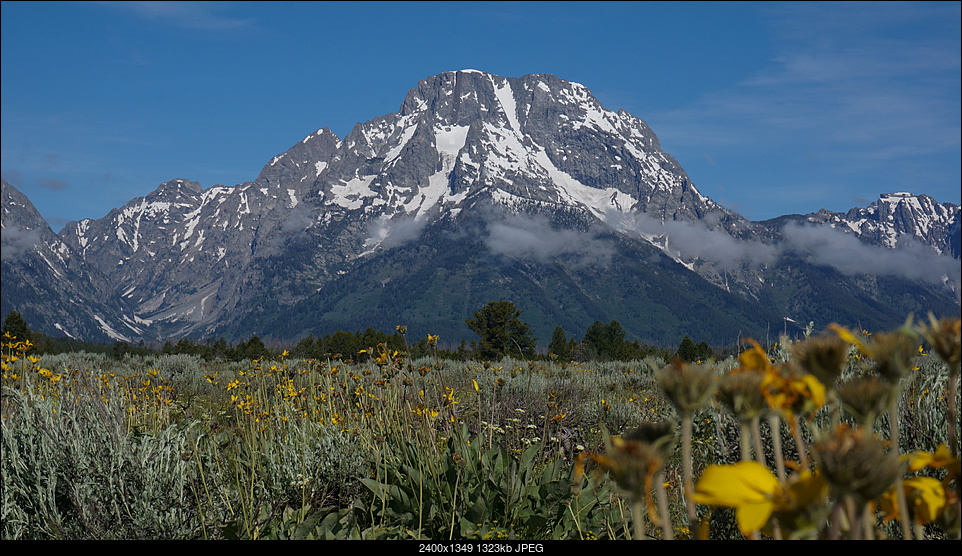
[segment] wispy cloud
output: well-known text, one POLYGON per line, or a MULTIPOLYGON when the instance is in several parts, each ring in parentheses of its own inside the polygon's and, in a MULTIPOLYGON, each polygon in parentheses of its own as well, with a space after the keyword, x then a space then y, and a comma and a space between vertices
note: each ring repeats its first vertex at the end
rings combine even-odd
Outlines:
POLYGON ((40 186, 46 189, 53 191, 60 191, 66 189, 68 184, 63 180, 52 178, 39 178, 37 181, 40 186))
POLYGON ((40 244, 42 240, 40 234, 37 230, 28 230, 17 227, 5 227, 0 230, 0 244, 2 244, 2 250, 0 250, 0 259, 7 261, 17 259, 36 245, 40 244))
POLYGON ((310 206, 304 203, 300 203, 293 207, 287 220, 281 226, 281 231, 286 233, 289 232, 300 232, 308 228, 313 224, 312 209, 310 206))
POLYGON ((492 219, 488 221, 485 243, 490 252, 515 258, 528 259, 544 262, 559 256, 573 257, 580 264, 595 264, 608 260, 614 251, 611 244, 594 233, 570 229, 555 229, 545 216, 512 214, 500 219, 492 219))
POLYGON ((789 4, 771 6, 777 53, 767 66, 735 88, 708 93, 695 105, 659 117, 680 130, 676 140, 726 144, 736 141, 755 143, 790 137, 786 132, 812 133, 831 143, 861 145, 865 156, 877 158, 902 151, 910 155, 922 150, 948 150, 959 148, 959 89, 960 53, 957 41, 942 34, 919 33, 889 36, 890 25, 912 19, 921 24, 936 16, 958 21, 960 9, 957 3, 923 7, 920 11, 907 4, 890 3, 821 4, 789 4))
POLYGON ((781 229, 786 240, 784 250, 798 255, 812 263, 831 267, 846 275, 867 274, 894 276, 916 280, 923 280, 933 283, 941 283, 944 277, 958 286, 962 281, 962 270, 957 259, 939 254, 929 247, 907 237, 899 238, 899 248, 892 249, 864 244, 855 236, 827 227, 790 224, 781 229))
MULTIPOLYGON (((962 274, 957 259, 937 254, 932 248, 906 236, 900 238, 898 249, 892 249, 863 243, 854 235, 824 226, 788 224, 781 229, 784 241, 777 244, 735 238, 724 230, 713 228, 710 222, 662 221, 642 213, 630 214, 613 213, 605 220, 612 229, 627 236, 647 240, 669 255, 684 261, 700 260, 710 262, 725 270, 733 270, 744 265, 770 265, 787 255, 799 257, 813 264, 831 267, 846 275, 866 274, 928 281, 937 284, 947 280, 957 286, 962 285, 962 274)), ((543 263, 562 256, 580 265, 605 264, 614 253, 614 245, 601 233, 606 229, 601 227, 590 231, 554 227, 546 217, 529 214, 491 214, 486 217, 486 230, 482 232, 485 246, 493 254, 543 263)), ((384 216, 373 221, 368 228, 366 247, 390 249, 418 239, 427 221, 412 218, 384 216)))
POLYGON ((23 187, 23 177, 20 171, 13 169, 4 169, 0 175, 4 181, 18 188, 23 187))
POLYGON ((382 215, 381 217, 372 221, 367 230, 366 248, 372 248, 376 246, 387 249, 398 247, 410 241, 418 238, 427 222, 427 219, 419 219, 412 217, 382 215))
POLYGON ((647 239, 670 255, 688 261, 696 259, 713 262, 721 268, 730 270, 746 262, 756 265, 771 265, 784 255, 797 256, 816 265, 829 266, 846 275, 866 274, 897 277, 939 283, 946 279, 957 285, 962 284, 962 271, 956 258, 940 254, 909 236, 899 237, 898 248, 894 249, 864 243, 854 235, 825 226, 788 224, 781 229, 785 241, 776 245, 736 239, 724 231, 710 228, 709 223, 677 221, 661 221, 643 214, 632 214, 609 219, 614 228, 630 236, 647 239))
POLYGON ((951 181, 957 183, 957 166, 933 166, 933 160, 949 160, 962 148, 960 118, 960 69, 962 65, 958 37, 959 3, 855 3, 777 3, 765 5, 774 50, 770 60, 753 74, 734 86, 708 91, 688 106, 649 114, 647 118, 671 150, 690 149, 689 158, 706 151, 716 162, 753 159, 772 168, 739 165, 743 181, 768 181, 771 188, 796 185, 800 169, 836 186, 860 182, 877 194, 896 189, 926 173, 948 192, 951 181))
POLYGON ((132 2, 100 2, 100 4, 127 11, 143 19, 159 22, 185 28, 204 30, 227 30, 244 28, 252 26, 256 20, 252 18, 240 18, 232 16, 229 12, 237 5, 233 2, 147 1, 134 1, 132 2))
POLYGON ((663 251, 675 257, 686 259, 696 258, 712 262, 723 268, 730 269, 738 266, 747 261, 756 264, 766 264, 774 262, 779 254, 775 247, 760 242, 739 240, 724 231, 713 229, 707 223, 682 221, 664 221, 639 212, 635 214, 613 214, 609 216, 609 221, 613 227, 630 236, 645 239, 661 247, 663 251))

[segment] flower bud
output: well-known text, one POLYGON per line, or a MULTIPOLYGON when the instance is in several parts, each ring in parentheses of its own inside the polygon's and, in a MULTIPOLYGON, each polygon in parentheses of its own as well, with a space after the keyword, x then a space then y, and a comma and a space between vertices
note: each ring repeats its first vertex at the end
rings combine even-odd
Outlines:
POLYGON ((859 504, 877 499, 891 487, 900 473, 901 467, 896 452, 886 450, 878 440, 869 432, 842 424, 828 437, 813 444, 813 453, 819 464, 820 469, 837 500, 847 495, 854 496, 859 504))
POLYGON ((697 411, 708 403, 717 388, 717 381, 713 368, 704 365, 690 364, 677 359, 673 364, 660 370, 655 374, 658 384, 679 413, 683 414, 697 411))
POLYGON ((837 379, 841 374, 845 367, 850 344, 843 339, 835 335, 825 335, 810 338, 792 345, 789 350, 794 359, 806 370, 813 375, 828 388, 833 388, 837 379))

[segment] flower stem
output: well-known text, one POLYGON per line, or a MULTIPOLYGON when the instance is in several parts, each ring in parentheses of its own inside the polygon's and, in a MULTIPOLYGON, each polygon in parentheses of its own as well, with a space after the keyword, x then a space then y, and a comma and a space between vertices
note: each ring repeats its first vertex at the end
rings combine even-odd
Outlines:
POLYGON ((691 441, 693 423, 693 419, 690 412, 685 412, 682 421, 682 448, 684 491, 690 529, 695 528, 697 521, 697 512, 695 503, 692 497, 693 491, 691 441))
MULTIPOLYGON (((911 525, 905 493, 902 484, 902 478, 900 474, 896 479, 895 486, 899 514, 903 537, 904 539, 909 540, 913 538, 911 525)), ((890 442, 893 450, 899 453, 899 405, 897 400, 889 409, 890 433, 890 442)))
POLYGON ((740 423, 740 451, 741 461, 747 461, 751 460, 751 434, 749 422, 742 420, 740 423))
POLYGON ((673 535, 669 515, 669 509, 666 490, 664 484, 664 470, 659 470, 656 475, 655 479, 657 500, 659 509, 659 519, 663 534, 663 540, 673 540, 673 535))
POLYGON ((635 540, 645 540, 645 529, 646 525, 644 505, 643 499, 640 497, 635 497, 632 501, 632 508, 631 506, 633 525, 634 530, 633 535, 635 540))
POLYGON ((796 445, 796 450, 798 454, 801 468, 805 470, 809 469, 809 461, 803 436, 801 431, 799 419, 797 417, 792 419, 792 431, 796 445))
POLYGON ((755 455, 755 460, 763 465, 767 465, 766 459, 762 443, 760 431, 760 417, 757 416, 752 418, 751 423, 752 439, 755 455))
POLYGON ((769 426, 771 432, 777 475, 780 482, 785 481, 785 466, 782 451, 780 431, 780 419, 777 414, 773 413, 768 416, 769 426))

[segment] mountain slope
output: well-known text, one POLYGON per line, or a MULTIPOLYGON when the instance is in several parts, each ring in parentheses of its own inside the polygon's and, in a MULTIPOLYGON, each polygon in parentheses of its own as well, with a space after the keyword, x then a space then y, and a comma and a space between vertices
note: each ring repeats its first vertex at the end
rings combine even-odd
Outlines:
MULTIPOLYGON (((577 335, 595 321, 618 320, 632 338, 673 345, 686 334, 720 344, 785 326, 785 318, 825 325, 828 318, 875 327, 901 323, 908 312, 958 311, 958 207, 907 194, 886 195, 870 207, 839 214, 791 215, 765 222, 751 222, 702 195, 644 122, 630 113, 605 109, 584 86, 541 73, 511 79, 467 69, 426 78, 407 94, 397 112, 360 123, 342 140, 323 127, 271 159, 252 183, 206 188, 184 179, 171 180, 100 219, 69 223, 56 239, 66 261, 77 266, 91 295, 116 307, 100 330, 114 337, 162 340, 184 336, 242 338, 254 335, 285 340, 347 328, 410 326, 454 340, 471 336, 463 321, 490 300, 514 300, 545 343, 556 324, 577 335)), ((4 260, 5 308, 34 304, 38 330, 53 324, 40 291, 6 301, 7 264, 4 260)), ((15 289, 41 278, 22 269, 9 273, 15 289)))
POLYGON ((535 335, 547 342, 555 325, 580 334, 595 321, 619 320, 630 339, 666 345, 687 334, 735 341, 740 333, 764 333, 765 327, 758 322, 777 321, 780 315, 714 286, 650 245, 609 232, 592 236, 595 250, 560 253, 547 257, 527 257, 492 251, 486 243, 493 225, 480 218, 474 222, 458 221, 472 233, 456 234, 443 224, 424 228, 419 241, 408 243, 378 257, 364 257, 349 271, 310 296, 278 312, 270 291, 257 305, 273 309, 251 312, 247 317, 233 321, 223 332, 232 336, 258 326, 267 333, 284 338, 319 335, 339 329, 355 329, 361 324, 386 331, 404 323, 416 338, 431 333, 453 342, 473 335, 463 321, 489 301, 508 299, 520 306, 535 335))
POLYGON ((834 228, 848 229, 869 242, 894 249, 910 241, 929 246, 936 252, 958 258, 962 255, 959 248, 959 207, 948 203, 940 204, 930 196, 904 193, 881 194, 879 200, 864 208, 854 208, 844 214, 823 210, 804 218, 807 222, 819 224, 827 224, 834 228))
POLYGON ((121 338, 130 341, 143 333, 143 329, 129 310, 102 288, 109 281, 97 269, 90 266, 54 233, 30 201, 18 190, 3 180, 0 186, 0 201, 2 205, 2 223, 0 229, 2 236, 2 287, 0 295, 0 313, 6 315, 11 311, 19 311, 28 323, 41 324, 36 328, 53 335, 66 335, 77 339, 104 340, 110 337, 121 338))

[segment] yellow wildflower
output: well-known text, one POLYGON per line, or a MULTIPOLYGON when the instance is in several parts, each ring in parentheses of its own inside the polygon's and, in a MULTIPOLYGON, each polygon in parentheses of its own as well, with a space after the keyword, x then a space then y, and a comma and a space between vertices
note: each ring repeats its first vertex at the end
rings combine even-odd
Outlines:
POLYGON ((952 457, 946 444, 941 444, 934 453, 921 451, 912 452, 902 456, 902 460, 908 462, 908 467, 909 471, 915 472, 925 468, 948 468, 950 473, 959 474, 960 466, 960 458, 956 457, 952 457))
POLYGON ((739 530, 746 537, 760 530, 768 521, 775 508, 775 498, 781 491, 781 487, 776 477, 766 466, 754 461, 744 461, 731 465, 709 465, 704 471, 695 487, 693 498, 696 503, 705 505, 730 507, 735 509, 739 530))
POLYGON ((765 374, 761 384, 763 394, 767 401, 770 408, 779 410, 790 419, 794 419, 795 415, 802 413, 809 414, 813 413, 824 405, 826 400, 826 388, 814 375, 802 372, 792 364, 784 364, 772 368, 765 374))
MULTIPOLYGON (((943 484, 937 479, 930 477, 911 477, 902 481, 902 486, 912 519, 923 526, 938 519, 946 506, 947 498, 943 484)), ((899 519, 898 505, 894 488, 884 494, 879 501, 880 508, 885 512, 885 521, 899 519)))
POLYGON ((742 368, 760 371, 768 371, 772 369, 772 363, 768 356, 755 339, 748 338, 742 341, 752 344, 752 347, 743 352, 739 357, 739 363, 742 368))

